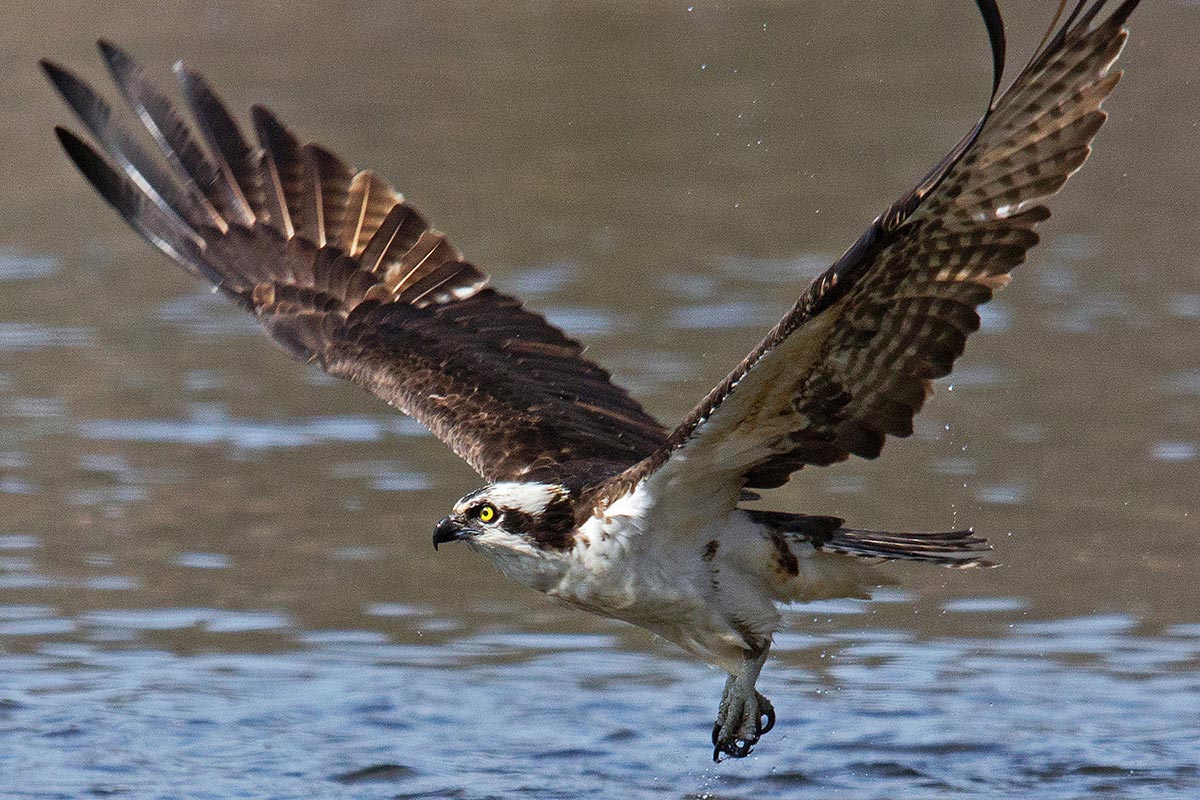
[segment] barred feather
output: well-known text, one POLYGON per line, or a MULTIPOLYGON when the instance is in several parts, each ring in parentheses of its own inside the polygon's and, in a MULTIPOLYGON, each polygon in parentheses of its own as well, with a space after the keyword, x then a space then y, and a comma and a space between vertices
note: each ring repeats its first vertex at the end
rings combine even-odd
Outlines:
POLYGON ((581 346, 516 300, 486 287, 488 278, 375 173, 354 170, 326 149, 301 143, 269 110, 257 105, 252 112, 257 145, 250 145, 224 104, 203 78, 178 66, 176 71, 200 134, 196 136, 165 94, 150 85, 134 58, 108 42, 99 45, 119 89, 161 151, 161 161, 143 147, 95 90, 69 71, 45 61, 43 65, 52 82, 95 139, 103 155, 69 130, 57 130, 65 151, 87 179, 133 228, 186 269, 203 277, 256 316, 276 342, 288 352, 362 386, 423 422, 489 480, 550 480, 573 485, 603 479, 646 457, 665 441, 666 431, 598 366, 583 356, 581 346))
MULTIPOLYGON (((913 418, 932 391, 932 379, 948 375, 980 321, 975 308, 1009 283, 1009 274, 1038 240, 1035 227, 1050 215, 1042 201, 1058 190, 1089 156, 1091 141, 1106 117, 1100 106, 1121 77, 1110 69, 1126 39, 1125 23, 1138 1, 1127 0, 1097 23, 1104 0, 1080 0, 1059 28, 1056 21, 1032 59, 976 125, 926 178, 884 213, 830 269, 814 281, 793 308, 742 363, 697 406, 656 453, 597 491, 598 502, 627 493, 630 487, 663 469, 673 481, 686 471, 701 489, 722 486, 722 503, 735 505, 738 489, 778 487, 804 465, 827 465, 853 456, 878 457, 887 436, 910 436, 913 418)), ((994 0, 977 0, 991 35, 997 88, 1003 66, 1004 41, 994 0)))
POLYGON ((751 519, 774 532, 776 540, 808 543, 819 550, 873 559, 918 561, 956 568, 991 567, 996 565, 981 556, 992 549, 985 539, 975 536, 973 531, 925 532, 889 532, 846 528, 842 518, 759 510, 746 510, 751 519))

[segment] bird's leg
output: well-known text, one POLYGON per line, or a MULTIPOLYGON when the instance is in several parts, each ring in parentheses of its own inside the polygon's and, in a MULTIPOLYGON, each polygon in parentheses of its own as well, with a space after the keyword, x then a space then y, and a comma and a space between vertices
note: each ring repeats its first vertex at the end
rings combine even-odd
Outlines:
POLYGON ((714 761, 719 762, 722 754, 737 758, 745 757, 762 736, 774 726, 775 714, 772 704, 754 688, 769 651, 769 642, 746 653, 741 670, 735 675, 730 675, 726 683, 713 730, 714 761))

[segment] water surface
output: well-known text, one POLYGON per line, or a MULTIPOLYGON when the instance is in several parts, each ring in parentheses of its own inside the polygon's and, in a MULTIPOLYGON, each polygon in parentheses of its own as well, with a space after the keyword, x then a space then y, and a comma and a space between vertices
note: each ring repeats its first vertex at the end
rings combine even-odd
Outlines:
MULTIPOLYGON (((779 726, 749 760, 712 766, 706 744, 722 677, 636 630, 559 607, 506 582, 463 549, 428 547, 431 524, 478 479, 420 427, 357 390, 286 360, 244 319, 142 245, 69 169, 48 131, 69 118, 33 66, 44 55, 104 78, 90 40, 111 35, 164 77, 177 57, 208 73, 239 111, 265 100, 297 129, 394 181, 477 263, 574 334, 663 420, 678 420, 754 343, 814 276, 954 142, 979 113, 989 73, 971 4, 788 3, 248 4, 122 2, 81 14, 76 4, 11 2, 0 49, 0 628, 0 795, 7 797, 641 797, 687 798, 1194 797, 1200 786, 1200 590, 1194 576, 1200 472, 1200 236, 1196 224, 1198 94, 1192 56, 1200 15, 1195 3, 1157 2, 1141 10, 1095 157, 1058 200, 1032 260, 984 315, 984 328, 920 417, 914 438, 890 444, 881 460, 806 471, 769 498, 774 507, 838 514, 864 526, 931 529, 971 525, 996 544, 1003 570, 959 572, 899 567, 880 600, 795 607, 761 683, 781 714, 779 726)), ((1015 62, 1037 40, 1045 3, 1007 2, 1015 62)))

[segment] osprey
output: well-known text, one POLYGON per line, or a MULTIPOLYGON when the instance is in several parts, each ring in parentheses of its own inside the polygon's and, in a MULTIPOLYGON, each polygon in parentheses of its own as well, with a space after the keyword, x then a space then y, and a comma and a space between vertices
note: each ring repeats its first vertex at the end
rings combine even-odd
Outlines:
POLYGON ((1121 76, 1110 69, 1128 36, 1124 24, 1139 0, 1127 0, 1103 17, 1104 0, 1080 0, 1064 18, 1064 0, 1040 46, 1006 91, 999 93, 1006 44, 995 0, 976 0, 989 35, 993 64, 992 94, 982 118, 934 169, 890 208, 808 289, 754 350, 671 431, 650 415, 567 335, 501 291, 389 184, 315 144, 303 144, 266 107, 254 106, 252 144, 205 79, 176 65, 191 124, 128 54, 107 42, 98 43, 113 79, 149 135, 146 143, 121 126, 107 102, 73 73, 44 60, 42 67, 99 147, 60 127, 56 135, 77 168, 138 234, 255 316, 275 342, 297 358, 356 383, 424 424, 483 476, 488 485, 463 497, 434 528, 433 544, 462 541, 522 584, 583 609, 640 625, 729 673, 713 730, 714 759, 745 756, 776 721, 771 703, 754 688, 781 619, 777 604, 822 598, 866 596, 881 581, 874 564, 895 558, 959 567, 982 566, 986 542, 971 532, 901 533, 847 528, 839 518, 741 507, 803 467, 878 456, 887 435, 906 437, 936 378, 947 375, 980 320, 975 308, 1001 289, 1038 238, 1033 229, 1050 214, 1042 204, 1081 166, 1105 117, 1099 106, 1121 76))

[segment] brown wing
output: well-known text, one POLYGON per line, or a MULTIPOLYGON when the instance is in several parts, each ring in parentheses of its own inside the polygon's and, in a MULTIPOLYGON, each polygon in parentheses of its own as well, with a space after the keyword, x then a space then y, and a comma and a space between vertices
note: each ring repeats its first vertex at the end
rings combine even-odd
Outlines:
MULTIPOLYGON (((1088 157, 1091 141, 1106 117, 1098 107, 1120 78, 1109 70, 1126 40, 1125 22, 1138 0, 1126 0, 1104 21, 1095 22, 1104 0, 1088 6, 1081 0, 999 99, 992 102, 981 121, 924 181, 877 219, 860 240, 814 283, 766 339, 681 423, 661 450, 603 487, 600 498, 615 498, 654 472, 694 472, 697 484, 733 503, 739 488, 775 488, 804 465, 826 465, 853 456, 878 457, 887 435, 911 435, 912 419, 932 390, 931 380, 948 374, 980 320, 975 308, 1008 283, 1010 272, 1038 240, 1033 228, 1050 214, 1039 202, 1057 191, 1088 157)), ((991 0, 977 0, 991 34, 997 82, 1003 65, 1003 36, 998 11, 991 0)))
POLYGON ((539 479, 578 483, 614 474, 650 454, 665 441, 666 431, 598 366, 582 356, 582 347, 517 300, 486 287, 487 278, 396 192, 371 172, 355 170, 318 145, 303 145, 264 108, 254 107, 255 146, 246 142, 228 111, 202 78, 176 67, 204 146, 168 98, 145 79, 140 68, 126 53, 102 41, 101 50, 119 88, 162 152, 154 152, 118 124, 109 105, 78 77, 44 61, 50 79, 106 154, 107 159, 66 129, 56 130, 64 147, 80 171, 133 228, 191 272, 200 275, 253 314, 284 350, 365 388, 424 423, 488 480, 539 479))

